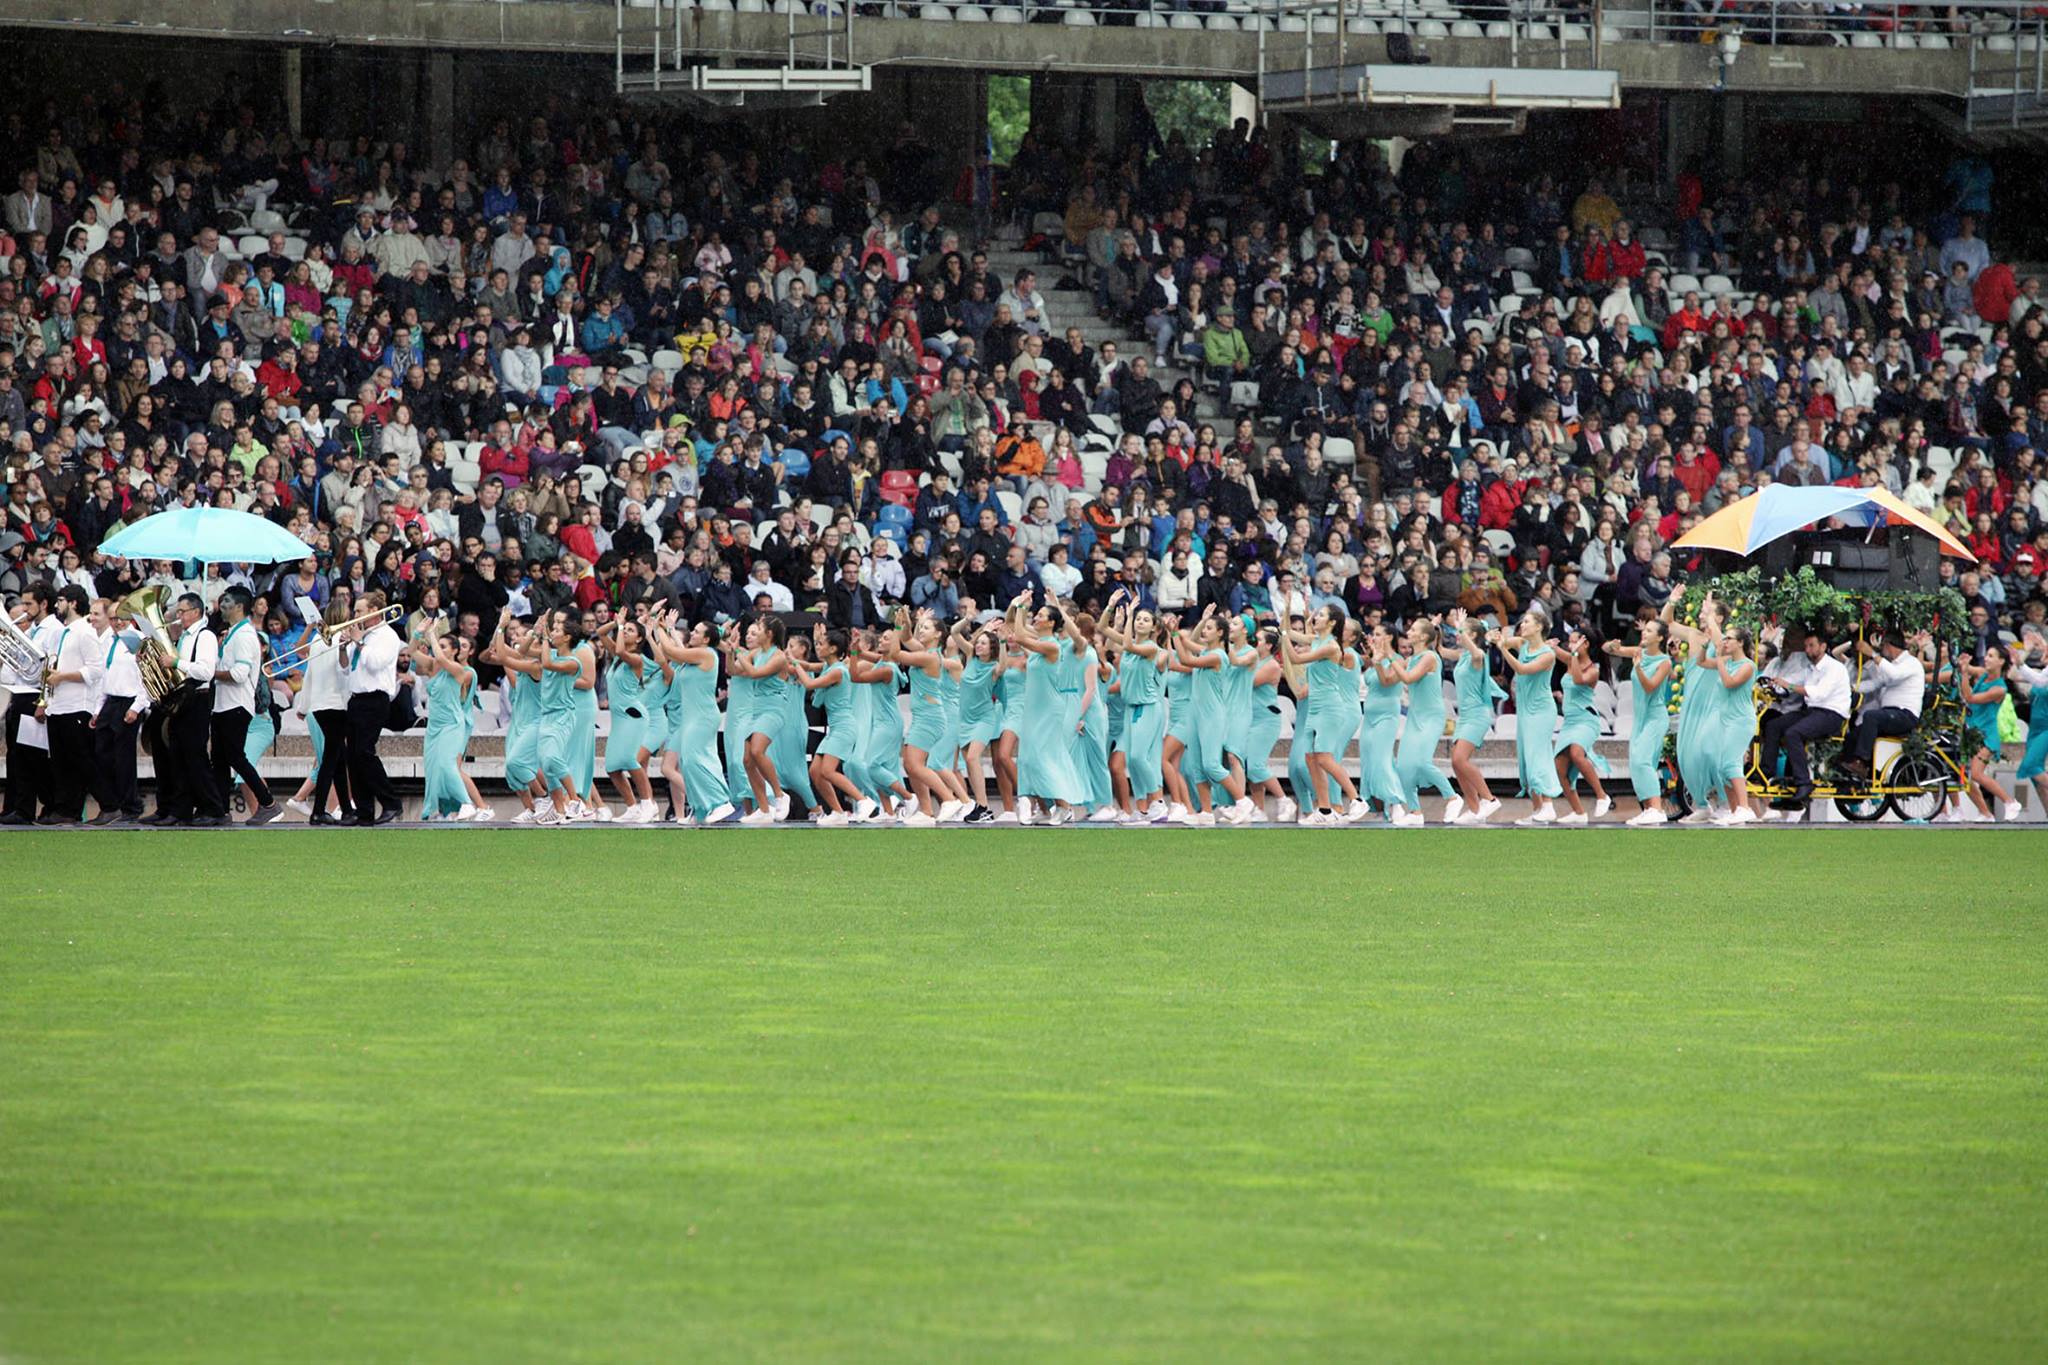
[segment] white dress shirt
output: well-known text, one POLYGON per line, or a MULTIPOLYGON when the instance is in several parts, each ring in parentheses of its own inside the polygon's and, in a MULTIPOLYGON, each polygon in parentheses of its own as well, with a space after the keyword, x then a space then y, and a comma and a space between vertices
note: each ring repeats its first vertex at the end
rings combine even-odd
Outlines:
POLYGON ((349 691, 351 696, 371 692, 381 692, 387 699, 395 697, 397 689, 397 663, 402 651, 402 645, 396 633, 386 626, 379 626, 367 633, 358 645, 349 646, 349 691))
POLYGON ((1876 660, 1857 687, 1859 691, 1874 694, 1872 705, 1906 710, 1917 716, 1922 712, 1925 684, 1925 671, 1919 658, 1910 652, 1902 652, 1893 660, 1876 660))
POLYGON ((108 698, 127 698, 130 709, 140 714, 148 712, 150 703, 140 672, 134 639, 116 634, 102 640, 106 646, 101 665, 96 671, 98 690, 96 708, 108 698))
POLYGON ((1830 654, 1813 666, 1805 683, 1805 705, 1811 709, 1835 713, 1846 718, 1850 712, 1852 688, 1847 667, 1841 660, 1830 654))
POLYGON ((214 693, 213 712, 217 714, 238 709, 255 715, 256 686, 260 680, 261 646, 257 631, 245 617, 229 629, 219 651, 218 671, 230 674, 229 678, 217 680, 214 693))
POLYGON ((179 671, 203 689, 211 689, 214 684, 214 675, 218 667, 219 649, 217 639, 211 630, 203 625, 195 625, 180 636, 177 644, 179 671))
POLYGON ((350 690, 350 683, 344 647, 336 642, 321 640, 315 644, 306 661, 303 684, 300 690, 297 709, 309 718, 321 711, 345 710, 350 690))
POLYGON ((81 679, 56 682, 51 687, 47 713, 51 715, 68 715, 86 713, 91 709, 92 686, 86 676, 97 653, 97 638, 89 622, 82 617, 59 627, 58 646, 54 653, 52 667, 57 672, 79 672, 81 679))

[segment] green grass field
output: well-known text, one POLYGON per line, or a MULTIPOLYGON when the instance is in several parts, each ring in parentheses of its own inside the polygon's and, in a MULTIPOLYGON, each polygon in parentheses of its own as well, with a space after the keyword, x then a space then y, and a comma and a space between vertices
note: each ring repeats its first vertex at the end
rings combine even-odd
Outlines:
POLYGON ((1638 834, 1175 832, 378 832, 0 837, 0 1360, 26 1362, 1146 1359, 2038 1361, 2048 1347, 2048 851, 2038 834, 1884 830, 1638 834))

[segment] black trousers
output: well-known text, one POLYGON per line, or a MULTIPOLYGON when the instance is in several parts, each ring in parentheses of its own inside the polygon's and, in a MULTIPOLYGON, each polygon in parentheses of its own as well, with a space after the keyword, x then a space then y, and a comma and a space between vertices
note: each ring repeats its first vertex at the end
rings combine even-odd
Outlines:
POLYGON ((203 689, 191 694, 187 703, 161 724, 162 741, 155 754, 160 786, 159 808, 175 818, 224 817, 226 808, 223 795, 215 780, 207 751, 211 731, 211 689, 203 689), (167 767, 170 781, 166 784, 163 780, 167 767))
POLYGON ((324 812, 330 790, 338 796, 342 819, 354 816, 349 775, 350 748, 348 714, 344 708, 316 711, 312 721, 318 726, 322 741, 322 758, 316 777, 311 807, 316 814, 324 812))
POLYGON ((32 820, 39 815, 49 795, 50 762, 47 750, 19 747, 15 741, 23 718, 33 718, 37 697, 33 692, 12 695, 6 712, 5 729, 8 768, 4 806, 0 806, 0 814, 32 820))
POLYGON ((1787 774, 1800 800, 1810 797, 1812 786, 1808 749, 1810 742, 1830 737, 1842 731, 1846 718, 1839 713, 1803 707, 1790 712, 1772 712, 1761 728, 1760 770, 1767 779, 1773 775, 1781 745, 1784 750, 1787 774))
POLYGON ((1876 740, 1880 737, 1900 737, 1912 733, 1920 719, 1915 713, 1900 708, 1882 707, 1867 707, 1857 716, 1847 748, 1852 757, 1866 765, 1872 762, 1876 740))
POLYGON ((386 720, 390 714, 391 699, 380 692, 352 694, 348 708, 350 781, 357 818, 366 822, 373 820, 380 810, 395 810, 401 807, 399 797, 383 766, 377 749, 386 720))
POLYGON ((247 785, 258 807, 266 807, 274 804, 271 790, 246 755, 246 737, 254 714, 239 707, 213 713, 211 718, 212 768, 214 782, 224 795, 233 791, 230 773, 247 785))
POLYGON ((91 712, 79 712, 49 715, 47 719, 50 742, 51 779, 48 814, 73 820, 82 819, 92 763, 91 712))
POLYGON ((131 723, 126 718, 127 712, 136 705, 136 698, 109 696, 104 700, 94 731, 93 795, 102 812, 115 811, 131 819, 139 816, 143 809, 137 782, 137 745, 142 719, 131 723))

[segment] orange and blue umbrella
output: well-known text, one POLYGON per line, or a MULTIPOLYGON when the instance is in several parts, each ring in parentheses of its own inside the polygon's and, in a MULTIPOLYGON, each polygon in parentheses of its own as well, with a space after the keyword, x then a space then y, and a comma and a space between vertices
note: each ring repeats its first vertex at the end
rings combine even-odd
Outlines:
POLYGON ((1811 487, 1772 485, 1756 494, 1720 509, 1675 541, 1673 548, 1703 548, 1749 555, 1770 542, 1834 517, 1867 525, 1882 517, 1888 525, 1908 525, 1936 538, 1944 553, 1975 562, 1975 556, 1945 529, 1883 488, 1811 487))

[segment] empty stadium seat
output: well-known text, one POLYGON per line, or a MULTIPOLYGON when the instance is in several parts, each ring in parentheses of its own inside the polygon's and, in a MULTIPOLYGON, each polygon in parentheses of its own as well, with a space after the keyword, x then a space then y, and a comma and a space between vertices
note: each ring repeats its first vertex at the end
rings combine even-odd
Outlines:
POLYGON ((1008 523, 1013 526, 1021 519, 1024 509, 1023 501, 1020 495, 1008 489, 996 490, 996 499, 1004 512, 1008 523))
POLYGON ((905 470, 885 471, 880 477, 879 496, 886 502, 899 503, 907 507, 914 505, 918 492, 917 476, 905 470))
POLYGON ((1323 446, 1324 460, 1331 465, 1348 466, 1355 465, 1357 460, 1357 450, 1354 442, 1346 438, 1330 437, 1325 439, 1323 446))

